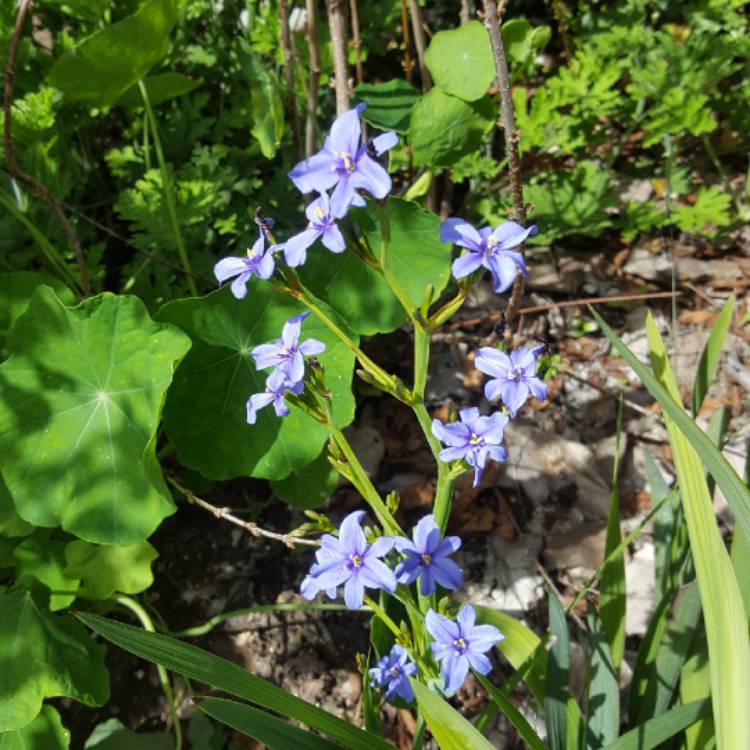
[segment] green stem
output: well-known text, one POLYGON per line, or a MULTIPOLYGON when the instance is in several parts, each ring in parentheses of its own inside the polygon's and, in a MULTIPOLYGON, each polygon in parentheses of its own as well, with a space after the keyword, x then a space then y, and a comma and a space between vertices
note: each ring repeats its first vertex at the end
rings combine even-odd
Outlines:
MULTIPOLYGON (((167 701, 169 705, 175 739, 175 750, 181 750, 182 746, 182 730, 177 711, 176 703, 167 671, 163 666, 157 664, 156 666, 161 685, 167 701)), ((130 597, 122 595, 118 595, 114 600, 119 604, 123 606, 133 613, 140 622, 143 628, 148 632, 155 633, 156 629, 150 616, 146 610, 134 599, 130 597)))
POLYGON ((412 743, 412 750, 421 750, 423 745, 426 729, 426 723, 422 714, 418 712, 415 732, 412 743))
POLYGON ((161 173, 163 191, 171 225, 181 262, 182 267, 185 272, 189 290, 192 295, 198 297, 198 292, 180 229, 175 206, 170 171, 164 157, 155 116, 149 100, 148 93, 143 81, 139 80, 138 84, 152 131, 154 146, 161 173))
POLYGON ((385 533, 400 536, 406 535, 391 514, 362 466, 348 441, 341 431, 331 424, 329 428, 335 442, 344 455, 351 470, 353 482, 374 513, 381 524, 385 533))
POLYGON ((414 329, 414 383, 412 391, 412 397, 415 402, 423 403, 429 366, 430 348, 430 337, 428 332, 419 324, 415 324, 414 329))

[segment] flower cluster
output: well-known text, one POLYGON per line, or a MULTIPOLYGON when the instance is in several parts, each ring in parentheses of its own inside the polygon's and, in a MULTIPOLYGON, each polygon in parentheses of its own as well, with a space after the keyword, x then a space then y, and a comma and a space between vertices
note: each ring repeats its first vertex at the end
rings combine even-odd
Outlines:
POLYGON ((325 349, 325 345, 312 337, 301 343, 299 341, 302 322, 309 316, 310 312, 304 312, 289 319, 283 327, 281 337, 274 342, 260 345, 254 348, 251 353, 258 370, 274 367, 267 379, 264 392, 252 395, 247 401, 247 422, 255 425, 258 410, 272 403, 278 417, 286 417, 290 412, 284 401, 284 393, 289 392, 298 396, 304 388, 305 356, 314 356, 322 353, 325 349))
MULTIPOLYGON (((214 273, 220 284, 232 277, 231 292, 238 299, 245 298, 249 281, 253 275, 267 281, 273 274, 275 269, 274 253, 282 252, 288 267, 297 267, 305 263, 308 249, 319 239, 329 252, 342 253, 347 244, 336 222, 343 218, 352 206, 360 207, 366 204, 359 191, 364 191, 378 199, 384 198, 391 190, 391 177, 377 159, 398 143, 398 136, 393 132, 388 132, 363 142, 359 115, 367 105, 360 104, 336 118, 321 150, 295 166, 288 176, 302 193, 318 192, 318 196, 306 208, 307 228, 290 238, 284 243, 265 246, 270 237, 264 235, 265 229, 261 227, 261 234, 246 257, 228 257, 221 260, 214 266, 214 273)), ((273 220, 265 220, 268 230, 273 226, 273 220)))
MULTIPOLYGON (((331 598, 336 598, 338 587, 344 584, 344 600, 348 608, 360 608, 364 602, 365 588, 381 589, 393 595, 398 583, 408 585, 418 580, 420 593, 425 596, 435 594, 438 584, 449 591, 462 586, 462 570, 448 557, 460 548, 462 542, 457 536, 442 537, 433 515, 423 516, 414 529, 412 539, 382 536, 369 543, 361 526, 365 512, 355 511, 347 516, 341 524, 338 537, 328 534, 324 535, 314 563, 301 585, 301 594, 310 600, 323 590, 331 598), (393 571, 384 560, 394 549, 403 556, 393 571)), ((488 674, 492 665, 484 654, 504 636, 493 626, 474 626, 475 613, 472 607, 465 605, 454 622, 430 609, 426 617, 426 628, 434 640, 431 646, 435 658, 440 662, 446 690, 455 691, 461 686, 470 666, 482 674, 488 674)), ((384 689, 388 700, 398 696, 411 703, 414 694, 407 678, 417 673, 404 648, 396 644, 388 655, 383 656, 376 667, 370 670, 372 685, 384 689)))

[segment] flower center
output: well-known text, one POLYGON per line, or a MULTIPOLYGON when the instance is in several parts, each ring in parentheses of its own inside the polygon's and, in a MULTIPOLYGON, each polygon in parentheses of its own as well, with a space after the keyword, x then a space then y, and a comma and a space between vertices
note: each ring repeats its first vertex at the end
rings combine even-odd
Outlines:
POLYGON ((350 564, 356 569, 360 569, 363 563, 363 560, 361 556, 357 554, 351 553, 349 556, 350 564))
POLYGON ((494 247, 498 244, 498 240, 494 235, 490 235, 487 241, 486 245, 488 250, 492 251, 494 247))
POLYGON ((469 441, 470 445, 475 446, 479 445, 482 443, 483 439, 479 436, 478 436, 474 433, 472 433, 470 438, 469 441))
POLYGON ((391 678, 395 679, 399 677, 400 675, 400 669, 397 667, 392 667, 389 672, 391 678))
POLYGON ((426 553, 425 553, 421 555, 421 559, 423 563, 425 566, 429 566, 431 563, 431 555, 426 553))
POLYGON ((317 207, 314 212, 317 218, 321 220, 325 218, 326 215, 324 211, 321 207, 317 207))
POLYGON ((352 155, 348 152, 344 152, 341 154, 341 158, 344 165, 345 170, 350 173, 354 171, 356 166, 352 159, 352 155))
POLYGON ((516 367, 511 378, 512 380, 516 382, 520 382, 523 378, 524 377, 523 373, 522 368, 518 367, 516 367))
POLYGON ((463 654, 467 650, 468 646, 467 642, 462 638, 458 638, 453 641, 453 645, 456 650, 461 654, 463 654))

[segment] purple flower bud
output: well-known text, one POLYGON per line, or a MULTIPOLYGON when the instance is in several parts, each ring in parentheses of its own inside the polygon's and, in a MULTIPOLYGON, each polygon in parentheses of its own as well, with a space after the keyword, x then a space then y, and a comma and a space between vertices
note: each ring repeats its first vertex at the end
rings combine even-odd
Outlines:
POLYGON ((464 460, 475 469, 474 487, 478 486, 488 458, 498 462, 506 462, 507 454, 503 444, 503 432, 509 418, 498 411, 490 416, 480 416, 479 409, 474 407, 460 410, 460 421, 444 424, 435 418, 432 424, 432 432, 446 447, 440 454, 440 459, 446 462, 464 460))
POLYGON ((416 666, 410 662, 406 649, 395 643, 389 654, 381 658, 376 667, 369 670, 369 674, 372 679, 371 686, 386 690, 386 699, 392 702, 397 695, 409 704, 414 701, 414 693, 408 678, 416 674, 416 666))
POLYGON ((537 359, 543 347, 539 346, 532 349, 519 349, 507 354, 491 347, 480 348, 475 361, 475 367, 492 378, 485 384, 485 395, 488 400, 501 399, 513 419, 531 394, 539 401, 544 401, 547 397, 547 387, 536 375, 537 359))
POLYGON ((321 539, 321 547, 316 553, 316 560, 301 586, 301 595, 310 600, 321 590, 325 590, 330 598, 335 598, 337 586, 344 584, 344 597, 347 608, 358 609, 363 605, 365 587, 385 590, 391 594, 395 591, 397 583, 393 572, 381 559, 394 547, 394 538, 380 537, 369 545, 361 526, 365 511, 355 511, 347 516, 341 524, 338 538, 326 533, 321 539))
POLYGON ((491 671, 492 665, 485 653, 504 637, 498 629, 490 625, 474 625, 476 614, 474 608, 466 604, 459 613, 455 622, 430 609, 426 615, 425 622, 428 631, 435 641, 430 644, 434 656, 441 664, 441 673, 443 677, 445 690, 451 692, 458 690, 463 683, 470 667, 480 674, 485 675, 491 671))
POLYGON ((426 596, 435 593, 437 583, 449 590, 460 589, 462 582, 462 571, 456 563, 449 559, 450 555, 457 551, 461 545, 460 537, 452 536, 441 539, 440 530, 435 521, 434 515, 430 514, 422 518, 416 526, 413 533, 413 542, 403 537, 395 537, 396 550, 408 558, 398 564, 395 573, 399 583, 410 584, 419 578, 421 594, 426 596))
POLYGON ((488 226, 478 230, 461 218, 450 218, 442 223, 440 231, 441 242, 455 244, 469 250, 453 262, 452 271, 454 278, 459 279, 466 277, 481 267, 488 269, 493 277, 493 288, 496 293, 502 293, 512 286, 518 269, 526 276, 526 268, 522 254, 510 250, 524 242, 528 236, 537 235, 537 228, 533 225, 527 229, 514 222, 505 222, 493 230, 488 226))

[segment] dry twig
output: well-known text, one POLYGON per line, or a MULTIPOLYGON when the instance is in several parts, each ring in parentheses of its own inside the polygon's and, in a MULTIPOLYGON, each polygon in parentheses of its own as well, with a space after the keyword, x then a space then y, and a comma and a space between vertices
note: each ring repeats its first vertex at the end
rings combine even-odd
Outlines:
POLYGON ((15 178, 29 186, 35 193, 50 205, 74 253, 79 270, 81 286, 85 296, 90 296, 92 292, 88 271, 80 243, 73 228, 67 219, 60 203, 46 186, 24 172, 16 162, 12 134, 12 115, 13 91, 18 51, 26 16, 31 6, 31 0, 20 0, 14 30, 10 41, 8 57, 4 77, 4 147, 6 163, 9 171, 15 178))
POLYGON ((423 92, 429 91, 432 87, 432 80, 429 71, 426 66, 425 61, 426 39, 421 9, 418 0, 409 0, 409 4, 413 35, 416 48, 422 88, 423 92))
POLYGON ((297 109, 292 54, 292 44, 287 5, 287 0, 279 0, 280 31, 283 66, 287 88, 287 105, 288 115, 291 120, 293 144, 296 159, 302 159, 302 147, 299 117, 297 109))
POLYGON ((343 6, 343 0, 326 0, 326 5, 331 38, 334 68, 334 82, 335 86, 337 115, 341 115, 349 109, 349 88, 347 62, 347 52, 346 27, 343 6))
POLYGON ((184 487, 172 478, 167 476, 168 481, 191 503, 197 505, 211 513, 217 518, 225 520, 238 526, 258 538, 262 537, 281 542, 292 549, 295 545, 317 547, 321 545, 319 541, 297 537, 287 534, 281 534, 263 529, 253 522, 244 520, 231 513, 230 508, 220 508, 195 495, 192 491, 184 487))
POLYGON ((311 156, 316 150, 316 132, 319 84, 321 69, 320 52, 318 38, 318 19, 317 0, 306 0, 307 16, 307 33, 309 52, 309 78, 307 106, 308 112, 306 124, 305 151, 307 157, 311 156))
POLYGON ((355 62, 356 80, 358 84, 362 83, 364 79, 361 57, 361 40, 357 0, 350 0, 350 17, 352 32, 352 45, 355 51, 355 62))

